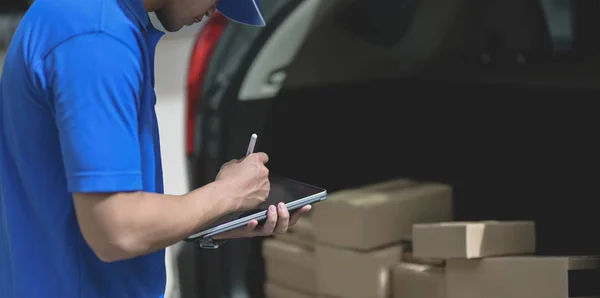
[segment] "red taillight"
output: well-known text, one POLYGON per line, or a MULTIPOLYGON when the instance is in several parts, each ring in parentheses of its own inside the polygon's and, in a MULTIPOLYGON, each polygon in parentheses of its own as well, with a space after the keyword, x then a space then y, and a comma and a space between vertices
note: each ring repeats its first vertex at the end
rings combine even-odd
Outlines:
POLYGON ((188 73, 187 92, 186 121, 186 153, 189 155, 193 153, 194 147, 194 137, 196 133, 195 128, 195 119, 204 81, 204 77, 210 60, 211 55, 222 33, 227 20, 222 14, 217 13, 209 19, 202 29, 197 38, 190 60, 188 73))

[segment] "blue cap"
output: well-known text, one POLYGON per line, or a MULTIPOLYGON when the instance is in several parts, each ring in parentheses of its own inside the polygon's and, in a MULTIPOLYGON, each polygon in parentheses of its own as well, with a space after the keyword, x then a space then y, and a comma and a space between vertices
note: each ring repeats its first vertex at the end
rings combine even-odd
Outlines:
POLYGON ((217 4, 217 10, 223 15, 229 19, 236 22, 248 25, 262 27, 266 25, 258 0, 220 0, 217 4))

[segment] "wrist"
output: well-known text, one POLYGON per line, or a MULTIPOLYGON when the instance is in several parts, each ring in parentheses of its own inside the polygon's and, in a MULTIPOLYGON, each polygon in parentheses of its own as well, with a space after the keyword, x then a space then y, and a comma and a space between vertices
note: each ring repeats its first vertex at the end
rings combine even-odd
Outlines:
POLYGON ((233 212, 233 201, 230 188, 227 184, 220 181, 215 181, 193 191, 183 196, 183 201, 187 207, 185 208, 193 213, 191 215, 195 221, 193 229, 189 234, 197 233, 208 224, 213 221, 232 212, 233 212))
POLYGON ((214 184, 214 188, 216 193, 215 197, 218 197, 219 202, 222 204, 225 214, 233 212, 239 211, 240 207, 241 197, 242 197, 240 193, 237 189, 236 185, 229 180, 218 180, 210 184, 214 184))

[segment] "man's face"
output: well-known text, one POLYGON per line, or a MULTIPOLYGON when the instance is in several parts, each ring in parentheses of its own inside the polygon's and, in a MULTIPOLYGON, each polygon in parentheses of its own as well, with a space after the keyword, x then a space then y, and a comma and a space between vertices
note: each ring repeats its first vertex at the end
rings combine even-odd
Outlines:
POLYGON ((194 24, 192 23, 200 22, 205 15, 212 16, 216 9, 216 4, 218 0, 168 0, 162 8, 156 11, 156 14, 162 25, 167 31, 172 32, 178 31, 184 26, 194 24))

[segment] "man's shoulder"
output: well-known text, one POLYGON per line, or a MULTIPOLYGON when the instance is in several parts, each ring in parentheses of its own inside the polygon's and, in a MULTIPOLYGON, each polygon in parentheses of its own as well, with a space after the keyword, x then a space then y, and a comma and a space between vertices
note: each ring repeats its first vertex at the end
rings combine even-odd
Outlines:
MULTIPOLYGON (((114 41, 126 45, 132 52, 134 56, 141 57, 139 43, 141 31, 137 23, 127 16, 124 8, 120 6, 121 0, 36 0, 24 16, 14 34, 3 65, 4 74, 10 73, 15 83, 26 84, 31 88, 45 91, 46 75, 54 70, 62 70, 65 63, 70 63, 76 61, 89 61, 88 56, 101 50, 105 52, 99 57, 105 59, 118 59, 109 53, 107 42, 114 41), (55 60, 50 64, 48 58, 58 49, 64 49, 62 56, 66 55, 71 58, 55 60)), ((5 79, 4 85, 8 84, 9 79, 5 79)))
POLYGON ((78 1, 68 0, 35 0, 21 22, 13 41, 24 44, 30 54, 35 54, 41 59, 61 44, 82 35, 104 33, 113 36, 125 43, 135 42, 135 25, 127 16, 119 4, 119 0, 82 0, 78 1))
POLYGON ((100 30, 102 25, 102 13, 104 0, 88 0, 82 1, 60 0, 35 0, 23 18, 16 34, 21 34, 28 35, 33 42, 43 40, 49 42, 48 47, 53 47, 52 43, 59 43, 74 36, 100 30))

